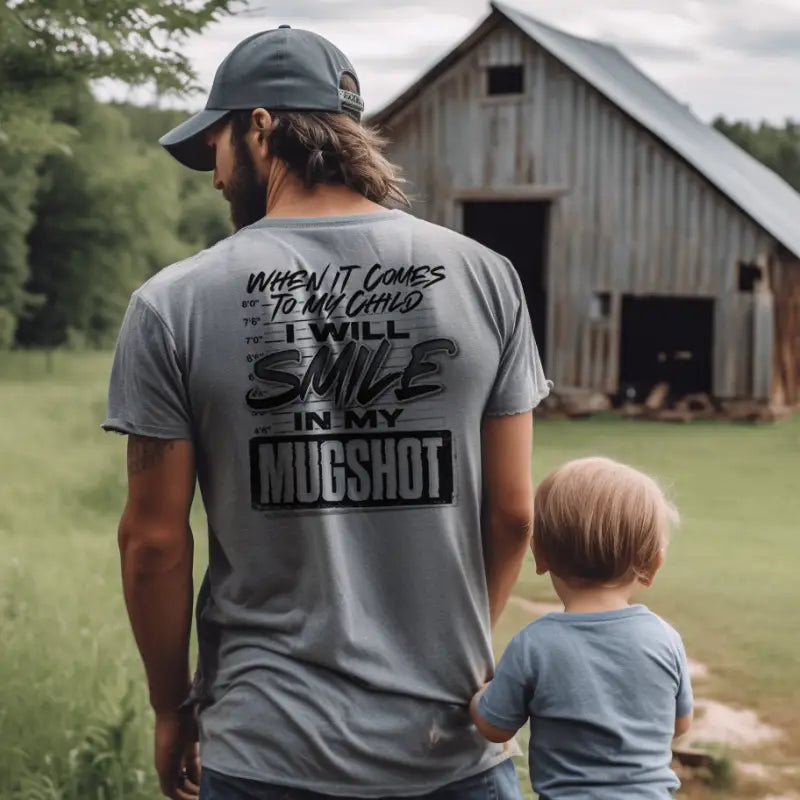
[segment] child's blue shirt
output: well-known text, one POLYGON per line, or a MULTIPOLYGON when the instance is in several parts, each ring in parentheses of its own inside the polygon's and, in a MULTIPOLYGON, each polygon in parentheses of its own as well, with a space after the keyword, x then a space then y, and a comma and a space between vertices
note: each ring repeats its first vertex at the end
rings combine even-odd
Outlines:
POLYGON ((493 680, 478 701, 478 713, 490 724, 514 732, 531 720, 529 753, 532 785, 542 800, 662 800, 669 797, 681 786, 671 767, 671 748, 676 717, 690 713, 693 701, 685 651, 679 633, 641 604, 619 610, 599 613, 551 613, 526 626, 511 641, 499 662, 493 680))

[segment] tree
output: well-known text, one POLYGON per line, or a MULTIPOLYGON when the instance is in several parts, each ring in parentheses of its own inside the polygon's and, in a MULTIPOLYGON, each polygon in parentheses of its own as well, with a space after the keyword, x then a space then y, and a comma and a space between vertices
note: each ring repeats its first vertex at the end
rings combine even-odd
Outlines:
MULTIPOLYGON (((0 314, 3 318, 3 329, 15 327, 15 321, 32 300, 24 288, 28 273, 26 236, 34 221, 34 217, 31 206, 36 192, 37 182, 37 159, 0 150, 0 314)), ((2 344, 9 345, 9 337, 4 335, 2 344)))
POLYGON ((38 173, 45 157, 69 158, 75 145, 75 128, 55 119, 53 112, 63 94, 96 78, 111 77, 133 84, 152 84, 160 91, 184 91, 191 87, 195 76, 181 47, 187 35, 232 10, 236 0, 88 0, 6 0, 0 6, 0 306, 4 330, 31 307, 35 299, 24 288, 28 278, 28 236, 34 222, 33 209, 38 173))
POLYGON ((54 112, 55 119, 70 125, 80 134, 69 153, 55 153, 46 157, 41 167, 39 189, 33 208, 36 220, 29 236, 31 279, 27 287, 31 293, 45 297, 46 303, 21 321, 18 337, 28 345, 54 346, 76 336, 95 346, 111 342, 132 290, 159 268, 191 254, 192 246, 179 240, 180 205, 176 202, 180 188, 177 170, 164 168, 157 147, 144 148, 130 136, 128 121, 118 109, 96 102, 85 87, 76 87, 54 112))
POLYGON ((755 128, 745 121, 729 122, 723 117, 719 117, 713 121, 714 127, 743 149, 759 160, 782 177, 796 190, 800 191, 800 125, 790 120, 786 121, 783 127, 772 126, 764 122, 755 128))
MULTIPOLYGON (((209 247, 232 232, 228 207, 221 195, 211 189, 211 180, 209 174, 196 172, 182 167, 159 148, 164 171, 176 171, 180 182, 179 203, 181 212, 178 227, 178 234, 181 240, 191 244, 195 250, 209 247)), ((136 106, 128 104, 120 104, 116 106, 128 119, 132 136, 139 140, 144 147, 152 147, 162 134, 184 121, 187 115, 180 111, 136 106)))
POLYGON ((200 30, 211 22, 232 11, 233 0, 107 0, 101 3, 84 0, 7 0, 0 8, 0 27, 2 31, 3 77, 17 88, 38 86, 66 79, 90 80, 102 77, 116 78, 137 85, 153 81, 159 90, 187 90, 193 84, 194 74, 181 46, 187 34, 200 30))

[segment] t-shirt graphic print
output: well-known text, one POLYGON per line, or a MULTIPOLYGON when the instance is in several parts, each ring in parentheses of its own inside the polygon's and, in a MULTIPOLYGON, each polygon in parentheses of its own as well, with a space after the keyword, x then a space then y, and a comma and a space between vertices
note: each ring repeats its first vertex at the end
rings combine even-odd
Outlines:
POLYGON ((263 510, 292 509, 384 508, 449 504, 454 498, 452 432, 430 426, 446 422, 437 405, 444 390, 440 362, 458 357, 458 343, 451 337, 435 335, 438 322, 430 311, 432 288, 447 281, 447 265, 389 266, 379 264, 326 265, 318 270, 275 270, 250 274, 242 300, 250 384, 244 400, 252 413, 276 420, 266 435, 252 437, 250 444, 252 507, 263 510))
POLYGON ((264 219, 192 258, 164 269, 134 293, 119 335, 110 384, 106 429, 152 437, 190 439, 194 444, 198 481, 208 524, 208 570, 197 602, 199 666, 193 697, 199 704, 202 765, 231 776, 348 797, 420 795, 487 769, 505 757, 502 747, 485 742, 468 720, 467 702, 493 666, 481 526, 481 426, 485 416, 529 412, 548 392, 518 274, 508 261, 471 240, 396 210, 355 216, 318 219, 264 219))

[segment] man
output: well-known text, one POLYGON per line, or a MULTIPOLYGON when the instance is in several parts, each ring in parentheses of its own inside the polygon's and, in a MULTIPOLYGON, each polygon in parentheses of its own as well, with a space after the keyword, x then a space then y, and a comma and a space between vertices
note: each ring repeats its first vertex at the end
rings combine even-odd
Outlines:
POLYGON ((231 800, 243 798, 339 797, 519 798, 513 768, 502 747, 485 742, 468 720, 468 699, 492 671, 491 632, 518 575, 530 536, 532 410, 547 391, 518 277, 508 262, 470 240, 384 206, 404 198, 397 174, 381 153, 382 140, 360 124, 363 106, 354 69, 343 54, 320 36, 286 27, 249 37, 220 65, 206 109, 161 139, 169 152, 190 168, 214 171, 214 184, 228 198, 237 233, 210 249, 164 270, 134 293, 120 334, 111 380, 107 429, 128 434, 129 495, 119 531, 125 597, 156 713, 156 765, 164 795, 189 798, 200 780, 194 742, 194 707, 198 708, 202 762, 201 797, 231 800), (208 519, 209 570, 198 600, 199 667, 190 686, 188 650, 192 602, 192 538, 188 517, 197 477, 208 519))

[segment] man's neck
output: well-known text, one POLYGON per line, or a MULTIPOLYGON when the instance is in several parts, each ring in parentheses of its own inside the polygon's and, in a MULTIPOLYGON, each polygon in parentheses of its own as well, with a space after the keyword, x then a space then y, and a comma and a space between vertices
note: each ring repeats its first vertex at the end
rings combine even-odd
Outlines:
POLYGON ((385 208, 369 200, 357 192, 345 186, 333 184, 321 184, 311 189, 306 188, 299 179, 287 170, 283 169, 277 171, 269 176, 269 191, 267 199, 267 218, 317 218, 347 216, 385 212, 385 208))

